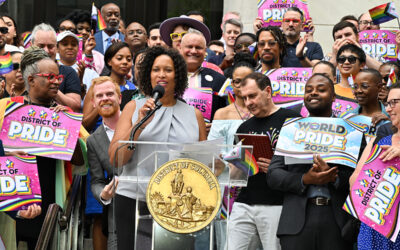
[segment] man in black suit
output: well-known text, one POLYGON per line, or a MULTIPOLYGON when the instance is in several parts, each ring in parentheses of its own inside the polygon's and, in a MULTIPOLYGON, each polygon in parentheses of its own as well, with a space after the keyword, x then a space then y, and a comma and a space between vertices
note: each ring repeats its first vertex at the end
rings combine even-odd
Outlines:
MULTIPOLYGON (((313 157, 315 162, 294 164, 288 163, 288 159, 282 156, 273 155, 267 175, 267 183, 270 188, 284 192, 284 202, 278 228, 277 235, 280 239, 282 249, 310 250, 327 249, 352 249, 353 243, 345 240, 342 235, 342 230, 344 226, 351 218, 342 208, 349 191, 349 178, 354 170, 348 167, 339 165, 333 166, 329 165, 318 156, 313 157)), ((304 103, 309 112, 310 116, 321 117, 332 117, 332 111, 331 107, 335 97, 333 82, 327 77, 321 74, 315 74, 308 81, 305 86, 304 103)))
MULTIPOLYGON (((224 83, 226 79, 223 75, 213 70, 208 68, 202 67, 202 64, 206 55, 206 40, 204 36, 200 31, 190 28, 182 39, 181 43, 178 47, 179 51, 185 60, 187 65, 188 74, 189 88, 194 88, 201 87, 212 88, 213 92, 218 93, 224 83)), ((216 110, 226 106, 226 102, 225 99, 213 94, 212 101, 212 108, 211 121, 216 110)), ((211 128, 211 124, 207 124, 207 129, 211 128)))
POLYGON ((115 228, 113 217, 113 207, 111 204, 118 182, 117 178, 113 178, 114 174, 114 170, 110 163, 108 155, 108 149, 114 133, 120 114, 121 92, 118 84, 109 77, 104 76, 94 79, 91 86, 93 90, 93 105, 98 111, 99 115, 103 118, 103 122, 87 140, 87 144, 88 148, 87 153, 91 178, 91 189, 94 196, 102 205, 107 205, 108 213, 108 249, 116 249, 117 246, 115 228), (107 173, 107 177, 105 176, 105 172, 107 173))

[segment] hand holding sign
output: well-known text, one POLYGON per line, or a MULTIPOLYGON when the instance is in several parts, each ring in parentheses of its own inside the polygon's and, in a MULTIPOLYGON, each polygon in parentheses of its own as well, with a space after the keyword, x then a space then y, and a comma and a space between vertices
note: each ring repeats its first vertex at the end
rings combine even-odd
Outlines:
POLYGON ((20 210, 17 215, 25 219, 33 219, 41 214, 41 206, 36 204, 35 204, 28 206, 28 209, 24 210, 20 210))
POLYGON ((382 145, 381 148, 385 150, 379 157, 383 162, 389 161, 397 157, 400 157, 400 145, 390 145, 392 146, 386 145, 382 145))
POLYGON ((271 160, 266 158, 261 158, 261 157, 257 159, 257 163, 259 167, 259 170, 262 172, 267 173, 269 165, 270 165, 271 160))

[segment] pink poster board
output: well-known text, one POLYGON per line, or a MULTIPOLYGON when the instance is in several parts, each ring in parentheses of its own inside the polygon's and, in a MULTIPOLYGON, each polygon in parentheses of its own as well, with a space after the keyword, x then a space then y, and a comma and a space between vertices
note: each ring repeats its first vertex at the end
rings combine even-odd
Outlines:
POLYGON ((399 203, 400 199, 399 195, 400 185, 400 160, 399 158, 383 163, 378 157, 383 151, 377 144, 372 150, 370 155, 357 178, 343 207, 344 210, 372 228, 387 238, 394 242, 396 239, 400 230, 399 217, 399 203))
MULTIPOLYGON (((310 16, 308 8, 307 1, 305 0, 259 0, 257 5, 258 9, 258 15, 263 21, 263 27, 272 26, 281 26, 283 16, 287 9, 291 7, 296 7, 303 11, 303 14, 306 21, 310 20, 310 16)), ((307 31, 309 27, 305 27, 304 31, 307 31)))
POLYGON ((396 36, 396 31, 384 30, 367 30, 359 32, 359 41, 365 53, 376 59, 381 62, 392 61, 396 61, 398 56, 398 48, 395 40, 396 36))
POLYGON ((44 107, 33 105, 27 105, 15 102, 9 102, 6 108, 4 120, 0 133, 0 138, 3 142, 4 147, 6 151, 23 151, 30 154, 69 161, 72 157, 78 138, 83 115, 79 113, 67 112, 55 112, 52 110, 44 107))
POLYGON ((12 157, 9 156, 5 157, 0 157, 0 211, 9 211, 24 210, 33 204, 41 205, 41 192, 38 173, 35 156, 30 156, 12 157))
POLYGON ((183 98, 186 102, 188 104, 195 107, 196 108, 201 112, 206 122, 210 122, 211 120, 212 106, 212 96, 213 92, 211 88, 187 88, 183 96, 183 98))

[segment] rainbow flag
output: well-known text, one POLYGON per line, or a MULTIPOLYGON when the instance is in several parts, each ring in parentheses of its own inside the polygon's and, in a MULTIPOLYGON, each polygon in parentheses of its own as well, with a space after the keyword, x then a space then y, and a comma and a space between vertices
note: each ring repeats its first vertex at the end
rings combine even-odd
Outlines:
POLYGON ((6 74, 12 71, 13 70, 13 66, 12 62, 11 55, 10 53, 5 54, 7 55, 0 56, 0 75, 6 74))
POLYGON ((253 154, 251 154, 249 150, 245 149, 245 159, 244 164, 248 167, 249 171, 249 176, 251 176, 257 174, 259 172, 259 168, 255 158, 253 154))
POLYGON ((31 45, 31 32, 26 32, 26 33, 23 38, 23 44, 25 45, 23 45, 25 49, 29 48, 31 45))
POLYGON ((106 28, 106 25, 104 20, 99 9, 96 8, 96 7, 93 2, 92 6, 92 10, 91 14, 92 20, 94 20, 96 23, 96 31, 102 30, 106 28))
POLYGON ((377 25, 391 20, 399 17, 398 16, 398 15, 395 8, 394 2, 388 2, 390 3, 383 4, 375 7, 369 10, 370 15, 372 19, 373 23, 377 25))
POLYGON ((390 87, 391 85, 396 83, 397 82, 397 78, 394 70, 394 67, 392 67, 390 71, 387 83, 387 87, 390 87))
POLYGON ((231 104, 235 102, 235 99, 232 93, 230 92, 228 92, 228 100, 229 104, 231 104))

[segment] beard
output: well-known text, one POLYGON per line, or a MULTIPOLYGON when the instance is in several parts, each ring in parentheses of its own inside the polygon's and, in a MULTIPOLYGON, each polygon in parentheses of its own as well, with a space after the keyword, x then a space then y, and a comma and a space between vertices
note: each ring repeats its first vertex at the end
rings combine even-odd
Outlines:
POLYGON ((119 28, 119 24, 113 24, 107 23, 106 31, 113 32, 113 33, 117 32, 119 28))
POLYGON ((100 116, 103 117, 107 118, 111 117, 117 113, 118 111, 119 113, 118 104, 113 103, 109 102, 105 103, 102 103, 97 109, 100 116), (102 105, 106 105, 109 104, 110 106, 111 107, 107 109, 103 109, 102 106, 102 105))
POLYGON ((309 113, 309 114, 318 115, 325 113, 328 109, 332 110, 332 103, 328 103, 324 105, 315 106, 309 105, 309 103, 308 102, 304 102, 304 104, 309 113))
POLYGON ((275 63, 276 59, 275 57, 274 57, 269 60, 267 60, 261 57, 261 60, 262 64, 271 65, 273 65, 275 63))

